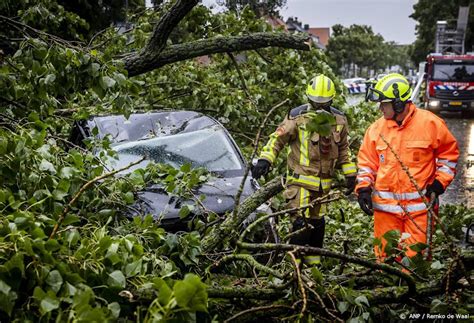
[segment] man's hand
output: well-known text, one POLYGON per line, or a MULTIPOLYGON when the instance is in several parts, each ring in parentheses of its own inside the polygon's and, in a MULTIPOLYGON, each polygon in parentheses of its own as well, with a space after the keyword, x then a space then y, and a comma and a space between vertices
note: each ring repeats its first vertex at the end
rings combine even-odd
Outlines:
POLYGON ((436 179, 432 182, 434 183, 429 184, 426 189, 426 193, 425 196, 429 198, 431 197, 431 193, 435 193, 437 198, 438 197, 445 192, 445 190, 442 184, 436 179))
POLYGON ((346 191, 343 193, 347 196, 348 196, 354 191, 356 184, 356 177, 354 176, 350 176, 346 177, 346 191))
POLYGON ((370 188, 363 188, 358 191, 358 202, 362 210, 368 215, 373 215, 373 208, 371 194, 372 196, 372 189, 370 188))
POLYGON ((256 179, 258 179, 262 176, 264 176, 269 172, 270 168, 270 162, 264 159, 259 159, 256 165, 252 167, 251 171, 252 173, 252 177, 256 179))

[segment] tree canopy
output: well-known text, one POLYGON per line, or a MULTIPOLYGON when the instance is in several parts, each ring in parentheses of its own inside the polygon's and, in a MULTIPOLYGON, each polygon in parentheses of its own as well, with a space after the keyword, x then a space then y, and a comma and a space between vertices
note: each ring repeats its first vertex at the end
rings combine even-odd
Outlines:
MULTIPOLYGON (((421 0, 413 5, 414 12, 409 16, 417 21, 416 30, 417 38, 414 43, 410 54, 411 58, 415 64, 425 60, 426 56, 430 53, 435 51, 436 22, 440 20, 448 20, 450 28, 455 29, 459 6, 467 6, 471 2, 468 0, 455 0, 451 1, 435 0, 421 0)), ((472 51, 474 44, 474 7, 471 3, 469 18, 465 40, 465 45, 466 51, 472 51)))
POLYGON ((369 69, 375 72, 389 68, 397 65, 407 71, 407 61, 406 46, 397 45, 393 42, 385 42, 383 37, 379 34, 375 34, 370 26, 362 25, 353 25, 346 27, 339 24, 332 27, 333 33, 328 43, 326 53, 330 59, 332 67, 337 71, 345 73, 346 77, 357 74, 368 77, 369 69))

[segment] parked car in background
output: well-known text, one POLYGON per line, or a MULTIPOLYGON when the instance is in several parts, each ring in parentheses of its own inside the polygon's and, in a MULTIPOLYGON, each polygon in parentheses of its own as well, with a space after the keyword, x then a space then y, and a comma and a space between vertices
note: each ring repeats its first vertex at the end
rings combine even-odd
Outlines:
POLYGON ((347 79, 342 80, 345 86, 348 90, 349 94, 365 94, 366 90, 366 79, 362 78, 351 78, 347 79))
MULTIPOLYGON (((177 168, 187 163, 195 167, 204 167, 212 174, 211 179, 194 190, 196 196, 205 195, 203 205, 207 209, 221 215, 233 210, 235 197, 243 178, 246 162, 240 150, 226 129, 215 119, 196 112, 184 111, 169 111, 165 112, 133 113, 128 119, 121 115, 97 116, 75 123, 70 140, 79 146, 94 133, 96 138, 103 139, 108 135, 111 141, 111 148, 117 152, 118 158, 110 161, 110 168, 119 169, 146 156, 145 160, 125 171, 127 173, 146 166, 150 161, 167 164, 177 168)), ((162 186, 154 184, 138 193, 138 199, 133 208, 138 212, 129 212, 127 216, 135 216, 150 214, 168 231, 187 230, 187 222, 179 218, 179 211, 186 202, 168 194, 162 186)), ((258 184, 254 179, 247 177, 241 198, 242 202, 259 188, 258 184)), ((257 210, 261 212, 271 212, 269 206, 264 204, 257 210)))

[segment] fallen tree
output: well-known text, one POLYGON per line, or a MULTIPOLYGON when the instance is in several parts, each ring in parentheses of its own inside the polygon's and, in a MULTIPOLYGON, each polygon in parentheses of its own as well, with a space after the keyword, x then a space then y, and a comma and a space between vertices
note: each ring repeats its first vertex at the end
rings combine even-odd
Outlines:
MULTIPOLYGON (((422 260, 412 266, 396 261, 400 249, 384 264, 377 263, 372 255, 371 221, 336 191, 311 203, 331 203, 325 249, 285 244, 290 234, 287 214, 298 209, 285 210, 277 196, 286 183, 280 176, 270 179, 252 196, 236 205, 235 211, 221 218, 197 218, 206 224, 200 232, 170 233, 162 229, 159 222, 144 214, 129 221, 121 211, 132 208, 137 193, 148 185, 167 178, 178 187, 184 179, 153 165, 123 177, 104 172, 104 165, 113 152, 106 140, 83 148, 67 141, 71 118, 83 119, 92 113, 129 113, 136 107, 156 108, 155 101, 170 107, 208 109, 227 126, 244 133, 252 144, 245 151, 249 159, 255 156, 261 135, 272 130, 290 107, 299 104, 297 86, 303 88, 305 77, 316 72, 332 73, 315 50, 309 53, 268 51, 246 53, 247 63, 238 62, 229 52, 275 46, 286 48, 308 49, 305 36, 269 33, 263 31, 239 33, 247 21, 237 23, 235 35, 195 39, 188 42, 173 43, 170 36, 183 20, 188 24, 192 10, 201 9, 195 1, 176 1, 158 20, 149 37, 138 24, 133 39, 147 38, 147 45, 130 53, 123 48, 107 47, 108 34, 85 46, 64 41, 8 17, 0 17, 3 22, 22 31, 26 37, 16 55, 5 57, 0 74, 2 112, 0 116, 0 172, 2 179, 0 190, 0 320, 59 320, 65 317, 78 320, 160 320, 193 321, 198 316, 219 320, 250 321, 258 317, 292 320, 322 320, 333 321, 396 318, 409 308, 442 313, 454 309, 460 311, 472 295, 469 277, 473 267, 473 253, 453 247, 453 254, 446 249, 448 238, 438 234, 433 263, 422 260), (269 243, 252 241, 254 232, 262 231, 270 218, 274 218, 281 241, 269 243), (308 268, 297 264, 297 260, 305 251, 323 256, 321 267, 308 268), (277 208, 270 214, 258 215, 253 223, 243 225, 245 221, 263 203, 272 198, 277 208), (212 64, 205 67, 182 60, 215 53, 212 64), (285 108, 268 118, 276 102, 285 102, 285 108), (103 154, 90 153, 95 146, 103 148, 103 154), (344 221, 338 218, 340 209, 346 213, 344 221), (252 139, 257 128, 260 135, 252 139), (184 96, 190 101, 179 101, 184 96)), ((450 229, 448 234, 456 233, 468 211, 447 209, 440 219, 450 229)), ((371 120, 370 109, 363 104, 355 109, 358 122, 371 120)), ((354 133, 363 133, 363 123, 354 125, 354 133)), ((126 42, 126 36, 116 35, 118 40, 126 42)), ((235 15, 221 21, 235 21, 235 15)), ((220 29, 220 20, 212 26, 220 29)))

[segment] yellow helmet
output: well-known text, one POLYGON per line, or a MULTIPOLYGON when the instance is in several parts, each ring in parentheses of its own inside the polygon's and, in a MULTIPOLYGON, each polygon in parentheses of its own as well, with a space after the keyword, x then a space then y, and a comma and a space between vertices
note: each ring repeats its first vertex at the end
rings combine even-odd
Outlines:
POLYGON ((405 102, 410 99, 412 91, 410 84, 406 78, 402 75, 397 73, 392 73, 387 75, 382 78, 376 83, 374 87, 369 87, 368 92, 368 99, 375 102, 394 102, 392 101, 405 102))
POLYGON ((306 92, 308 99, 316 103, 327 103, 331 101, 334 97, 336 92, 334 83, 331 79, 324 75, 320 74, 310 80, 306 92))

